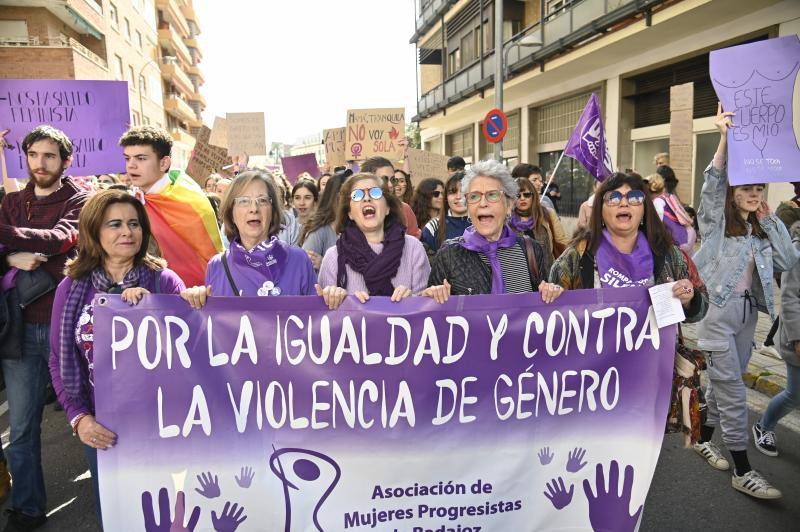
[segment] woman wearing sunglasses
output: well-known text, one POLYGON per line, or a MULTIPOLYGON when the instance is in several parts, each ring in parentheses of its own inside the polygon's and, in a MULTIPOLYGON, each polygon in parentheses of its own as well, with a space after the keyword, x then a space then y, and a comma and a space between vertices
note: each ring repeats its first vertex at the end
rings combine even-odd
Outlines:
POLYGON ((609 288, 652 285, 675 282, 672 292, 682 303, 687 322, 698 322, 706 313, 708 300, 704 285, 694 285, 689 277, 689 259, 676 247, 647 195, 645 182, 638 175, 615 173, 606 179, 596 192, 588 228, 578 236, 555 262, 550 272, 550 280, 566 289, 609 288))
POLYGON ((542 268, 544 257, 541 245, 531 238, 515 234, 506 223, 518 192, 518 187, 505 165, 492 159, 473 164, 461 182, 461 189, 466 198, 468 212, 473 225, 466 230, 462 237, 445 242, 433 260, 431 274, 428 283, 432 290, 460 295, 541 292, 544 302, 552 302, 562 293, 560 287, 543 281, 547 274, 542 268))
POLYGON ((254 170, 240 173, 233 181, 221 206, 221 214, 230 244, 228 249, 209 260, 204 286, 196 286, 182 291, 181 295, 194 309, 202 308, 210 295, 221 296, 252 296, 313 295, 316 278, 310 259, 303 250, 279 240, 277 236, 283 219, 283 201, 269 173, 254 170))
POLYGON ((424 228, 430 220, 438 217, 443 207, 445 199, 444 184, 440 179, 434 178, 426 178, 419 182, 414 193, 411 205, 419 227, 424 228))
POLYGON ((442 209, 438 217, 431 219, 424 228, 421 239, 429 253, 434 254, 446 240, 460 237, 471 224, 467 211, 466 199, 461 192, 461 182, 465 172, 457 171, 446 182, 445 187, 447 198, 447 209, 442 209))
MULTIPOLYGON (((702 246, 693 257, 703 278, 709 286, 711 304, 708 314, 697 328, 698 348, 705 350, 710 384, 707 390, 708 418, 702 428, 701 439, 693 448, 716 470, 729 470, 731 465, 711 439, 715 425, 721 425, 723 441, 733 460, 732 488, 756 498, 773 499, 781 497, 781 492, 750 466, 747 454, 749 436, 746 388, 742 375, 750 359, 759 310, 766 312, 774 319, 773 272, 790 270, 798 258, 785 225, 768 208, 764 200, 764 184, 729 186, 726 169, 727 135, 734 113, 724 112, 719 107, 715 123, 720 132, 720 141, 713 160, 705 172, 698 217, 702 246)), ((756 447, 766 454, 775 450, 774 435, 770 429, 757 423, 752 427, 756 447)))
POLYGON ((354 175, 343 184, 340 191, 335 228, 340 235, 335 246, 327 250, 321 264, 317 289, 330 309, 337 309, 348 295, 355 295, 363 304, 372 296, 390 296, 392 301, 399 301, 411 295, 419 295, 425 292, 430 268, 424 248, 418 239, 405 233, 400 200, 389 192, 386 181, 370 173, 359 173, 354 175))
POLYGON ((568 242, 560 221, 556 213, 552 210, 545 208, 540 202, 540 197, 531 181, 526 178, 517 178, 516 182, 519 188, 519 192, 509 222, 510 227, 519 234, 524 234, 534 239, 542 245, 544 256, 543 271, 548 272, 553 262, 565 249, 568 242))
POLYGON ((394 176, 390 179, 392 192, 403 202, 410 205, 413 197, 414 189, 410 179, 410 175, 401 169, 395 169, 394 176))

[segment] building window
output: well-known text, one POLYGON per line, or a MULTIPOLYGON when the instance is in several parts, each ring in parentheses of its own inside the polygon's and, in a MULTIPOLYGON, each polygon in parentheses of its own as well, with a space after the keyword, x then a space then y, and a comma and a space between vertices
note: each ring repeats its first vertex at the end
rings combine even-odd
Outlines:
POLYGON ((563 143, 569 138, 589 98, 592 93, 583 93, 576 96, 544 105, 536 110, 536 132, 537 144, 546 144, 555 142, 563 143))
POLYGON ((139 90, 145 97, 147 94, 147 86, 145 77, 143 75, 139 75, 139 90))
POLYGON ((466 65, 472 62, 477 56, 476 51, 474 47, 474 37, 472 31, 465 36, 461 40, 461 51, 463 64, 466 65))
POLYGON ((109 2, 109 17, 113 28, 118 29, 119 25, 118 18, 118 13, 116 5, 113 3, 109 2))
POLYGON ((140 120, 139 113, 135 111, 132 111, 132 125, 134 126, 138 126, 140 122, 140 120))
POLYGON ((131 29, 131 25, 129 20, 130 19, 124 18, 125 30, 126 38, 128 42, 131 42, 131 36, 132 38, 131 29))
POLYGON ((150 124, 150 120, 149 117, 145 116, 143 116, 143 122, 145 125, 149 125, 150 124))
POLYGON ((473 154, 473 137, 474 129, 472 125, 467 127, 446 136, 446 153, 451 156, 460 156, 471 159, 473 154))
POLYGON ((484 52, 489 51, 494 49, 493 29, 487 18, 483 23, 483 48, 484 52))
POLYGON ((136 34, 136 40, 139 50, 143 50, 143 40, 141 32, 140 33, 137 29, 136 34))
POLYGON ((117 80, 124 80, 124 76, 123 61, 119 55, 115 55, 115 75, 117 80))
POLYGON ((130 66, 128 67, 129 73, 129 79, 130 87, 131 89, 135 89, 135 77, 134 70, 133 66, 128 65, 130 66))
POLYGON ((461 69, 461 49, 455 49, 449 53, 448 58, 448 75, 451 76, 461 69))

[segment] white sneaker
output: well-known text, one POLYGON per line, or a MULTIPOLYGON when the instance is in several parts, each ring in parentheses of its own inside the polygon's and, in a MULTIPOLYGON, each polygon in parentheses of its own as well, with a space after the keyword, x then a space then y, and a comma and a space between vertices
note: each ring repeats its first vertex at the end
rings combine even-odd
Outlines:
POLYGON ((774 358, 781 359, 780 354, 774 346, 769 346, 762 344, 756 348, 760 354, 774 358))
POLYGON ((724 471, 729 469, 730 465, 727 459, 725 458, 717 445, 709 441, 704 443, 697 443, 693 444, 693 449, 701 456, 706 459, 710 466, 718 470, 724 471))
POLYGON ((754 470, 752 470, 741 476, 732 475, 732 487, 741 492, 760 499, 777 499, 782 497, 782 493, 776 488, 771 485, 761 474, 754 470))

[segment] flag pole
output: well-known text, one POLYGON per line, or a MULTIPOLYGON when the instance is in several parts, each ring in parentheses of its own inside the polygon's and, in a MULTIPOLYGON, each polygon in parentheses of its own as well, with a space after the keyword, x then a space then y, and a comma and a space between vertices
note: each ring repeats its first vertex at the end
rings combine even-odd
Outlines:
POLYGON ((552 172, 550 177, 546 185, 542 191, 541 197, 544 197, 555 176, 557 170, 565 154, 566 146, 562 152, 561 156, 560 156, 554 169, 552 172))

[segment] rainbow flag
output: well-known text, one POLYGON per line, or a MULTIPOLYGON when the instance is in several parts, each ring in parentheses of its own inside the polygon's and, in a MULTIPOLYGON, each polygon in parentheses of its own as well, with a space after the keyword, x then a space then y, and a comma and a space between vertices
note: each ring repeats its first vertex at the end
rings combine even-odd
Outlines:
POLYGON ((224 250, 216 218, 210 202, 194 180, 176 170, 172 170, 168 173, 169 183, 157 192, 144 194, 144 204, 150 219, 153 234, 157 241, 163 256, 168 261, 169 267, 177 273, 188 287, 204 284, 208 261, 216 254, 224 250))

